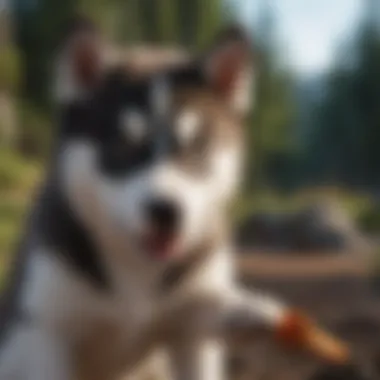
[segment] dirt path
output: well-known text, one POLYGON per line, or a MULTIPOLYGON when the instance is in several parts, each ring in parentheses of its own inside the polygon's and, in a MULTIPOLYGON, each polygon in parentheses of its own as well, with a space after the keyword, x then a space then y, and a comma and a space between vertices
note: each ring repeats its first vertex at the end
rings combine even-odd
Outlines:
POLYGON ((346 255, 344 254, 324 254, 309 256, 293 254, 289 255, 270 254, 250 252, 248 253, 242 253, 238 260, 239 269, 243 275, 247 276, 264 277, 289 277, 294 278, 317 277, 333 277, 345 275, 362 277, 370 273, 371 265, 371 260, 363 255, 355 254, 346 255))

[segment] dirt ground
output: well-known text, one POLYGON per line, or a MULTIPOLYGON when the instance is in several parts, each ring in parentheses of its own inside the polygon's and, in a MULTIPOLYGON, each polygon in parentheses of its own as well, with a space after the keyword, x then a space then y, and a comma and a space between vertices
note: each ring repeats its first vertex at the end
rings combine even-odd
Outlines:
MULTIPOLYGON (((380 347, 380 285, 378 294, 370 275, 370 266, 363 256, 327 255, 306 258, 294 256, 290 258, 279 256, 250 254, 243 254, 239 261, 242 281, 247 287, 255 287, 281 297, 288 302, 305 310, 315 317, 321 324, 349 342, 359 357, 367 358, 377 354, 380 347)), ((251 349, 236 353, 231 360, 231 370, 236 380, 300 380, 308 379, 315 369, 322 364, 308 358, 295 353, 286 352, 275 346, 266 338, 258 338, 257 344, 251 349)))

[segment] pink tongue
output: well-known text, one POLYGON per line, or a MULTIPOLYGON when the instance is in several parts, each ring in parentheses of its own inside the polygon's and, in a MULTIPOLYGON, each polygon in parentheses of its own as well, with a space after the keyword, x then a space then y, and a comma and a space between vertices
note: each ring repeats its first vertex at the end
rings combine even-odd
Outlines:
POLYGON ((158 233, 153 233, 148 239, 148 246, 149 250, 154 257, 160 258, 164 258, 172 256, 175 252, 175 240, 174 236, 170 234, 158 233))

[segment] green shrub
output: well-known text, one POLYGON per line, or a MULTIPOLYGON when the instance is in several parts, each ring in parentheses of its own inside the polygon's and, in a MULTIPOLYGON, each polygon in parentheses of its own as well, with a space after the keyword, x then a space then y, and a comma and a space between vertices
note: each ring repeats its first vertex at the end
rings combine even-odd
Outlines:
POLYGON ((21 72, 21 67, 20 58, 16 48, 12 46, 7 45, 0 48, 0 88, 5 89, 8 91, 15 91, 18 87, 20 82, 21 72))
POLYGON ((0 149, 0 193, 12 191, 28 191, 33 186, 37 179, 40 171, 39 167, 36 163, 26 160, 16 153, 6 149, 0 149))
POLYGON ((27 103, 23 103, 19 105, 20 124, 19 149, 24 155, 40 159, 44 158, 48 155, 51 141, 52 131, 52 127, 49 121, 49 114, 45 111, 39 110, 27 103))
POLYGON ((358 217, 358 224, 362 230, 368 233, 374 234, 375 233, 380 233, 380 205, 374 205, 373 207, 369 208, 358 217))
POLYGON ((17 237, 18 225, 20 223, 11 223, 4 222, 0 223, 0 253, 6 252, 10 252, 16 242, 17 237))

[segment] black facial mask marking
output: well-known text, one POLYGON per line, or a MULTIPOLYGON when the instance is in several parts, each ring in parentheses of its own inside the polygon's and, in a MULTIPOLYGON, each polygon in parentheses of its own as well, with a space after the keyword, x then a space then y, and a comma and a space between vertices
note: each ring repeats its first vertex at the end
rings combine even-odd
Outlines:
MULTIPOLYGON (((160 118, 156 118, 150 104, 151 80, 147 79, 134 82, 124 75, 112 73, 93 97, 87 103, 72 105, 66 109, 66 120, 62 138, 67 139, 83 138, 94 144, 99 153, 99 169, 107 176, 114 178, 125 178, 147 167, 158 159, 164 159, 174 163, 192 175, 204 173, 208 166, 207 158, 210 137, 208 128, 201 128, 201 130, 189 144, 182 144, 177 138, 175 114, 171 110, 160 118), (120 124, 120 114, 131 109, 136 110, 143 115, 147 125, 147 133, 141 141, 134 141, 128 137, 120 124)), ((172 77, 178 81, 180 76, 176 72, 172 77)), ((188 79, 185 74, 184 79, 186 84, 188 79)))

